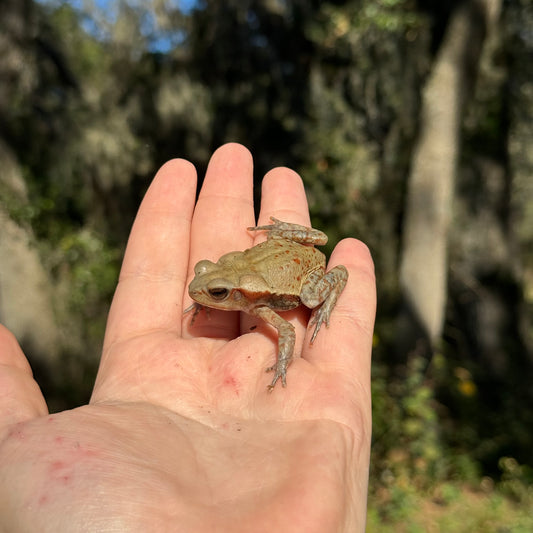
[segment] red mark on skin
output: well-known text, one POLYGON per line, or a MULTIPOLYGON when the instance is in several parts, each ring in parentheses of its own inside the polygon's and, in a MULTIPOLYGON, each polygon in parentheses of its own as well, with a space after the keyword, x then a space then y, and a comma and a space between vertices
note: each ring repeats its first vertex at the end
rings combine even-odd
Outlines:
POLYGON ((229 375, 223 380, 224 385, 228 386, 234 389, 236 395, 239 395, 239 391, 238 382, 233 376, 229 375))
POLYGON ((18 440, 24 440, 25 438, 25 434, 19 426, 17 424, 17 426, 11 429, 8 433, 8 438, 14 438, 18 440))
POLYGON ((67 466, 64 461, 53 461, 50 466, 50 474, 56 479, 63 481, 65 484, 70 482, 71 478, 71 474, 66 472, 67 466))
POLYGON ((57 444, 62 444, 64 441, 64 437, 60 436, 56 436, 54 439, 54 442, 57 444))
POLYGON ((85 457, 96 457, 100 455, 96 452, 97 451, 84 449, 82 452, 85 457))
POLYGON ((47 503, 48 503, 49 499, 48 495, 44 494, 45 495, 41 495, 38 501, 39 506, 40 505, 43 505, 47 503))
POLYGON ((65 463, 61 461, 55 461, 51 463, 51 465, 50 470, 53 472, 63 469, 65 467, 65 463))

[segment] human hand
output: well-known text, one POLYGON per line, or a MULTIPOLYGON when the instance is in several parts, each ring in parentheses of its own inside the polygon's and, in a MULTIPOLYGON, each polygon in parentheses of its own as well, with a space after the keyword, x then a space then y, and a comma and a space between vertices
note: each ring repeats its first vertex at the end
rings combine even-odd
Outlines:
MULTIPOLYGON (((370 356, 375 304, 374 273, 367 247, 350 238, 338 243, 328 265, 344 264, 349 272, 348 282, 333 312, 329 328, 322 328, 311 347, 305 309, 283 313, 296 326, 296 356, 287 374, 287 387, 266 391, 271 378, 264 370, 275 361, 277 335, 257 318, 212 309, 209 317, 199 316, 193 326, 183 311, 191 302, 186 290, 196 261, 206 258, 216 260, 222 253, 251 247, 255 238, 245 228, 254 225, 251 155, 241 146, 232 144, 221 147, 212 158, 195 208, 196 174, 187 161, 173 159, 161 168, 145 196, 132 229, 108 321, 100 367, 89 405, 50 415, 20 347, 4 327, 0 331, 0 531, 64 531, 295 532, 364 531, 371 427, 370 396, 370 356)), ((264 177, 259 225, 267 223, 270 216, 310 226, 304 189, 300 178, 289 169, 277 168, 264 177)))

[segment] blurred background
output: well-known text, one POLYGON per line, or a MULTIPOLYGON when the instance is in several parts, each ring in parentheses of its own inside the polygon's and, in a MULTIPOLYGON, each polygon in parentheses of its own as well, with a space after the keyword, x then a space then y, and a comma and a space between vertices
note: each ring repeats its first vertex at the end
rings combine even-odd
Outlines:
POLYGON ((225 141, 243 142, 254 154, 257 195, 263 174, 278 164, 295 168, 304 178, 314 226, 329 234, 331 247, 342 237, 355 236, 369 244, 376 264, 379 304, 374 344, 373 383, 374 420, 368 531, 439 531, 530 532, 533 528, 533 214, 533 3, 529 0, 354 0, 350 1, 264 0, 38 1, 2 0, 0 27, 0 321, 12 329, 25 350, 52 410, 71 408, 88 401, 99 358, 106 319, 128 233, 140 201, 157 168, 171 157, 191 159, 202 177, 211 153, 225 141))

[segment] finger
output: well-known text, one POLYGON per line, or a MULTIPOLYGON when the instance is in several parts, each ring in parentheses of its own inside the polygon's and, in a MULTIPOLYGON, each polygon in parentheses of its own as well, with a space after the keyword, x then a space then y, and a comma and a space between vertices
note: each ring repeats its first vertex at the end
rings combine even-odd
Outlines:
POLYGON ((48 414, 46 403, 38 385, 33 378, 30 366, 20 347, 14 337, 8 329, 0 324, 0 429, 17 423, 48 414))
POLYGON ((141 204, 130 235, 117 287, 111 308, 106 333, 105 346, 115 342, 137 336, 147 331, 162 330, 175 330, 180 333, 183 295, 187 273, 190 225, 196 192, 196 171, 189 162, 182 160, 171 160, 158 171, 141 204))
POLYGON ((304 346, 304 358, 326 372, 333 372, 350 380, 357 381, 369 392, 370 382, 370 362, 376 305, 376 296, 374 267, 368 248, 360 241, 353 239, 344 239, 334 249, 327 270, 341 264, 347 268, 349 275, 347 283, 331 315, 329 327, 322 327, 312 345, 308 344, 315 326, 308 329, 304 346))
MULTIPOLYGON (((252 156, 246 148, 238 144, 232 143, 223 146, 214 153, 210 161, 194 213, 192 227, 189 272, 189 282, 193 275, 194 265, 201 260, 206 259, 216 262, 224 253, 243 250, 251 246, 253 238, 246 228, 254 224, 253 195, 253 165, 252 156)), ((239 334, 238 321, 238 314, 224 311, 211 311, 208 318, 203 314, 198 316, 193 326, 188 329, 190 334, 204 336, 226 336, 231 339, 239 334)), ((186 295, 187 306, 191 299, 186 295)))
MULTIPOLYGON (((261 206, 258 225, 270 224, 270 217, 273 216, 285 222, 289 222, 309 226, 310 222, 307 200, 303 183, 300 177, 296 172, 284 167, 280 167, 272 170, 265 175, 262 184, 262 191, 261 206)), ((258 232, 258 243, 267 238, 258 232)))

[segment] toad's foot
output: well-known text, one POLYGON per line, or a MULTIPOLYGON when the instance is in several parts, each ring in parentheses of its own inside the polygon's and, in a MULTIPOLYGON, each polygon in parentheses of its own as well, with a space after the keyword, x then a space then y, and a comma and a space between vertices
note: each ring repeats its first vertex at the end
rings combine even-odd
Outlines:
POLYGON ((193 311, 192 317, 191 318, 190 323, 191 327, 193 325, 197 315, 203 310, 205 309, 207 317, 209 314, 210 309, 196 302, 193 302, 190 306, 186 308, 183 312, 184 315, 192 311, 193 311))
POLYGON ((327 243, 328 238, 322 231, 312 228, 297 224, 284 222, 271 216, 270 218, 274 224, 246 228, 250 231, 264 231, 268 232, 267 239, 276 238, 283 238, 295 242, 303 244, 323 245, 327 243))
POLYGON ((275 372, 274 377, 270 385, 267 386, 268 392, 272 392, 278 379, 281 378, 282 387, 286 387, 286 377, 287 363, 283 364, 281 362, 277 362, 276 364, 266 369, 267 372, 273 371, 275 372))

